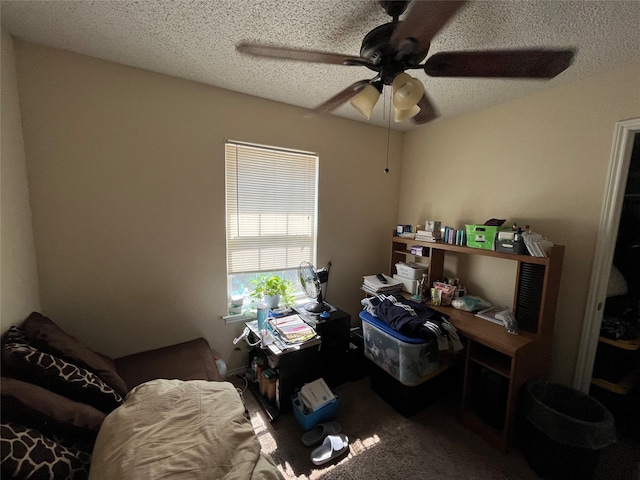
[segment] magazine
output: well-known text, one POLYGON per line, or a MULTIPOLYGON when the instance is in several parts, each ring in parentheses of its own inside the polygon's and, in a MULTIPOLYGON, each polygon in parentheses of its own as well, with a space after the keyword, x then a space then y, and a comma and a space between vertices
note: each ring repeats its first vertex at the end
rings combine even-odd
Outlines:
POLYGON ((275 329, 283 340, 290 342, 301 342, 313 338, 316 334, 315 330, 304 321, 298 314, 292 315, 272 320, 272 324, 275 329))

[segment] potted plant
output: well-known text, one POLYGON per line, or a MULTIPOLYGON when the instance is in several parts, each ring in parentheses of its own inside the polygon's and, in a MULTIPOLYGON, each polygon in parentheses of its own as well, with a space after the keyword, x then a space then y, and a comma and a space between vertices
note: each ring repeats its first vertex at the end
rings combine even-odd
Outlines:
POLYGON ((250 295, 254 299, 258 302, 262 301, 270 308, 277 308, 282 300, 285 306, 293 306, 294 300, 292 282, 275 275, 271 275, 258 278, 251 281, 252 286, 254 287, 250 295))

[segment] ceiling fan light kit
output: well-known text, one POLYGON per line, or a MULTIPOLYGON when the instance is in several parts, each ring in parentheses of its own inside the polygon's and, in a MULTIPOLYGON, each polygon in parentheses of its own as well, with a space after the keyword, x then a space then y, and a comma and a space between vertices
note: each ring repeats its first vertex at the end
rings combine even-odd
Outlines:
POLYGON ((408 109, 400 109, 396 108, 394 114, 394 120, 396 123, 405 122, 417 116, 421 109, 416 105, 415 105, 408 109))
POLYGON ((348 66, 363 66, 375 72, 375 78, 361 80, 349 86, 313 110, 318 114, 329 113, 349 101, 368 121, 384 85, 391 85, 393 102, 396 109, 394 121, 405 121, 411 119, 417 124, 423 124, 434 120, 438 114, 420 80, 405 73, 409 69, 419 69, 431 77, 525 78, 540 79, 550 79, 558 75, 571 65, 575 52, 571 49, 557 49, 535 48, 512 50, 495 50, 439 52, 427 58, 432 39, 437 35, 464 5, 466 1, 392 1, 378 0, 379 4, 393 20, 375 28, 363 38, 359 57, 328 52, 246 43, 239 44, 236 48, 238 52, 260 57, 348 66), (399 18, 412 3, 401 22, 399 18))
POLYGON ((397 75, 394 79, 392 83, 393 99, 393 103, 396 108, 402 110, 407 110, 417 105, 417 104, 424 94, 424 86, 419 80, 403 72, 397 75))
POLYGON ((350 100, 350 104, 366 119, 369 120, 372 112, 379 98, 380 94, 377 88, 372 85, 368 85, 359 93, 350 100))

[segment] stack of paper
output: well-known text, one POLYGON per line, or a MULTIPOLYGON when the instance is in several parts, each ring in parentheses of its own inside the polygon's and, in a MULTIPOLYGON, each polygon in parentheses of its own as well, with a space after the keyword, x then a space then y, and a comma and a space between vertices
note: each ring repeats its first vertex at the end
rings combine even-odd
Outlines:
POLYGON ((312 411, 318 410, 335 399, 335 396, 329 388, 324 380, 321 378, 303 386, 300 391, 300 396, 305 406, 312 411))
POLYGON ((316 334, 315 330, 305 322, 298 314, 288 316, 279 318, 272 320, 272 325, 282 339, 288 342, 302 342, 314 337, 316 334))
POLYGON ((378 279, 376 275, 363 276, 364 281, 362 287, 367 292, 376 295, 380 293, 392 294, 400 292, 402 287, 402 282, 389 276, 383 275, 387 282, 388 283, 383 283, 378 279))
POLYGON ((528 251, 531 256, 541 257, 545 257, 548 255, 546 253, 549 247, 553 246, 553 243, 547 240, 541 235, 534 232, 525 232, 521 234, 528 251))

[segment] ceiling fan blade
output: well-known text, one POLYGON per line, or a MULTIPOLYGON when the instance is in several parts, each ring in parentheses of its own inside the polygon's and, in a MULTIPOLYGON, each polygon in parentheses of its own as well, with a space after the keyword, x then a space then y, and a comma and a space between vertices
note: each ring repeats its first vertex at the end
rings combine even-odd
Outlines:
POLYGON ((433 120, 439 116, 434 106, 430 100, 426 92, 425 91, 422 97, 417 104, 420 109, 419 113, 414 117, 413 116, 413 121, 417 124, 424 124, 429 122, 433 120))
POLYGON ((372 82, 369 80, 361 80, 351 85, 332 97, 320 105, 316 107, 313 111, 318 114, 325 114, 337 108, 349 100, 356 95, 372 82))
POLYGON ((346 65, 362 65, 367 66, 370 62, 360 57, 356 57, 334 53, 290 48, 246 43, 241 43, 235 47, 238 52, 255 56, 273 58, 287 60, 293 60, 327 64, 346 65))
POLYGON ((553 78, 570 66, 574 56, 574 51, 568 50, 525 49, 521 50, 491 51, 477 51, 443 52, 435 54, 426 60, 424 69, 428 76, 443 77, 481 77, 504 78, 553 78))
POLYGON ((401 55, 426 53, 432 40, 435 36, 467 1, 420 1, 414 0, 411 4, 409 12, 403 20, 399 22, 390 39, 391 46, 397 50, 401 55))

